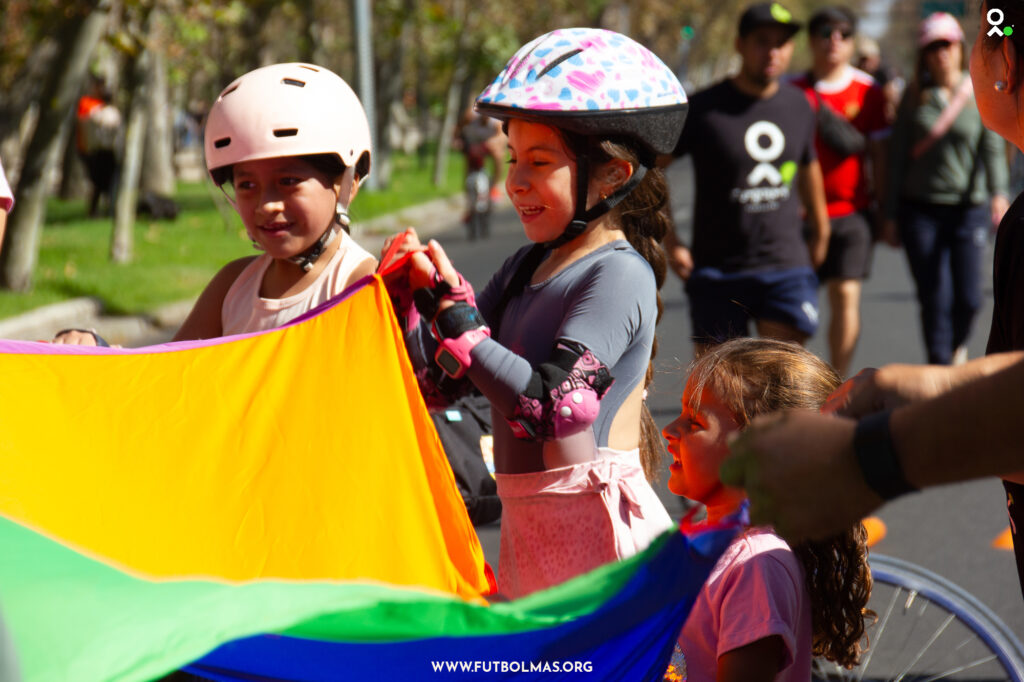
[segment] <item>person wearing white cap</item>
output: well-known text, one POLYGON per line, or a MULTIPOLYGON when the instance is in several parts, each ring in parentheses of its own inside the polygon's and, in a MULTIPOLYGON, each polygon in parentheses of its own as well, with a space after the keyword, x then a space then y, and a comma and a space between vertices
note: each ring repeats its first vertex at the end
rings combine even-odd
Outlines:
POLYGON ((917 67, 914 82, 906 89, 891 136, 888 182, 884 207, 886 241, 902 240, 916 286, 928 363, 947 364, 966 359, 966 345, 976 313, 982 304, 981 265, 987 234, 1008 208, 1008 173, 1003 140, 982 125, 970 80, 964 68, 963 32, 955 17, 942 12, 930 14, 919 26, 917 67))

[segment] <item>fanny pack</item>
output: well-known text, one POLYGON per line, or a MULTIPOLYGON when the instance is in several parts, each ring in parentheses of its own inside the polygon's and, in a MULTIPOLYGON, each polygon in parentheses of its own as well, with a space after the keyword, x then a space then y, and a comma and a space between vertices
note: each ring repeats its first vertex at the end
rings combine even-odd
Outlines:
POLYGON ((866 148, 866 136, 841 114, 837 112, 823 100, 814 88, 815 79, 812 74, 808 73, 807 78, 817 104, 816 120, 818 136, 828 147, 842 156, 846 157, 864 152, 866 148))

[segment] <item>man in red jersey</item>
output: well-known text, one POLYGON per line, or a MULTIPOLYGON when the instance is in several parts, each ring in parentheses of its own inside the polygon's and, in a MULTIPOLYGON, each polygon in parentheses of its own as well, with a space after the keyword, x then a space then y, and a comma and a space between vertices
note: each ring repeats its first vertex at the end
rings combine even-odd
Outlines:
MULTIPOLYGON (((818 279, 826 285, 831 314, 829 333, 830 362, 843 375, 847 375, 859 335, 860 321, 859 305, 862 281, 869 275, 872 249, 872 220, 868 211, 878 198, 872 190, 884 186, 885 139, 889 132, 884 93, 871 76, 849 64, 854 52, 856 16, 846 7, 826 7, 816 12, 808 22, 809 41, 814 61, 812 70, 795 80, 794 84, 803 89, 815 110, 827 106, 831 111, 819 114, 816 146, 823 174, 829 217, 832 229, 825 263, 818 270, 818 279), (852 152, 850 144, 838 144, 828 130, 828 122, 821 120, 830 112, 847 121, 863 140, 862 148, 852 152)), ((833 120, 831 127, 842 126, 842 121, 833 120)))

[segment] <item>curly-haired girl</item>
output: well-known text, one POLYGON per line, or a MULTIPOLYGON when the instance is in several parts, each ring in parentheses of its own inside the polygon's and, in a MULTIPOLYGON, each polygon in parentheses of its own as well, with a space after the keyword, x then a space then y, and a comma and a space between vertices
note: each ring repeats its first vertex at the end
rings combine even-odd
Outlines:
MULTIPOLYGON (((866 532, 861 523, 825 541, 805 543, 791 547, 768 527, 749 527, 725 552, 703 588, 680 635, 668 678, 696 680, 808 680, 812 656, 822 656, 848 668, 858 663, 872 581, 867 563, 866 532)), ((705 503, 709 524, 738 511, 746 497, 742 490, 722 486, 718 467, 728 454, 728 441, 758 415, 789 408, 817 409, 842 381, 832 368, 799 345, 773 340, 741 338, 713 348, 694 362, 684 391, 680 416, 663 431, 674 459, 668 485, 672 492, 705 503)))

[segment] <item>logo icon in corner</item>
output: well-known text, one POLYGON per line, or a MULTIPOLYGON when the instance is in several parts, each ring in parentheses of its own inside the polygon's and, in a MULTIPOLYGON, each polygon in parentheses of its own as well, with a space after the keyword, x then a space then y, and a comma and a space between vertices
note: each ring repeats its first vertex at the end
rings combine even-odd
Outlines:
POLYGON ((1003 27, 1002 25, 1005 19, 1005 16, 1002 10, 997 8, 991 8, 986 15, 986 19, 990 25, 990 29, 986 35, 989 37, 1002 35, 1008 37, 1012 35, 1014 30, 1012 26, 1003 27))

